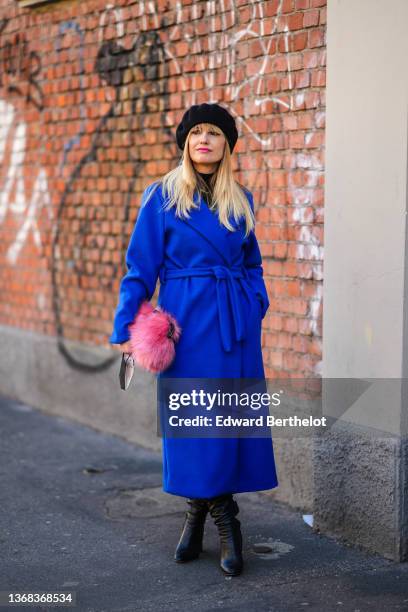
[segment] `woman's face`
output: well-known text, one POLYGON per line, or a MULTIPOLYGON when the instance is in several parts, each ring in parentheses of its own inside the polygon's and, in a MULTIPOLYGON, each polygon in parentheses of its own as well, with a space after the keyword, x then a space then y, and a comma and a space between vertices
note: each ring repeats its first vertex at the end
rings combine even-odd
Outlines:
POLYGON ((224 148, 226 145, 226 140, 223 133, 218 133, 218 128, 212 127, 211 126, 204 128, 204 124, 199 124, 190 129, 189 146, 189 154, 195 168, 198 172, 210 173, 215 171, 224 154, 224 148))

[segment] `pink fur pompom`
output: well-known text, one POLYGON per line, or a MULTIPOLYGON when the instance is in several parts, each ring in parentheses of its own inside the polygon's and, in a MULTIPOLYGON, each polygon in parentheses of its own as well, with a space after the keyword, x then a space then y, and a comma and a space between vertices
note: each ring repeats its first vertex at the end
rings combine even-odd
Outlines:
POLYGON ((168 368, 174 359, 175 355, 175 343, 180 339, 181 329, 174 316, 164 310, 159 305, 154 309, 151 303, 146 300, 142 302, 133 322, 129 325, 130 339, 129 339, 133 357, 138 365, 147 370, 154 373, 162 372, 168 368))

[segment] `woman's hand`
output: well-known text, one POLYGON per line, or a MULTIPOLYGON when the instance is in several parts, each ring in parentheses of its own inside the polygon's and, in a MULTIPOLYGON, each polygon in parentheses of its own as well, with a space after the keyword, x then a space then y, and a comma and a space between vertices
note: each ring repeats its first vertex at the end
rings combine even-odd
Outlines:
POLYGON ((111 345, 114 349, 119 351, 123 353, 132 353, 130 341, 126 341, 126 342, 119 344, 113 344, 111 345))

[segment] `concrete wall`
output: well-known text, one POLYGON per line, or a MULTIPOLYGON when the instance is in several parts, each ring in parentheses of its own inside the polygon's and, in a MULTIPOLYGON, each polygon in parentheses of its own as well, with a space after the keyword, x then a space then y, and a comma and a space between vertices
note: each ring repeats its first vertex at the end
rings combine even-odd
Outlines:
MULTIPOLYGON (((323 373, 324 378, 367 379, 369 386, 351 406, 347 408, 328 434, 318 439, 315 446, 315 523, 321 530, 336 533, 350 541, 398 560, 407 559, 406 522, 406 453, 403 436, 407 433, 402 427, 407 408, 401 380, 406 370, 406 301, 407 130, 408 79, 406 65, 408 54, 408 4, 403 0, 393 2, 332 0, 328 5, 327 51, 328 55, 326 151, 323 373)), ((325 403, 326 414, 333 414, 334 397, 328 392, 325 403)))

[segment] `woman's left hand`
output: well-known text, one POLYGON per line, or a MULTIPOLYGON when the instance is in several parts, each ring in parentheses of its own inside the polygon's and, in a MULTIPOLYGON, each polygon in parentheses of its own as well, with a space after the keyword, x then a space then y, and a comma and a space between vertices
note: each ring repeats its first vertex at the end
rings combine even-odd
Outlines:
POLYGON ((119 351, 123 353, 129 353, 129 355, 132 351, 130 341, 126 341, 126 342, 119 344, 113 344, 111 345, 114 349, 119 351))

